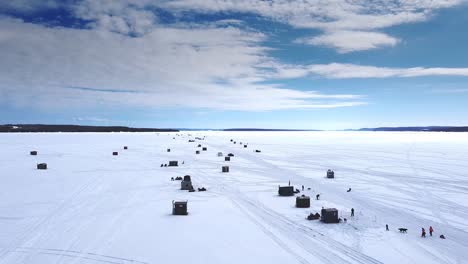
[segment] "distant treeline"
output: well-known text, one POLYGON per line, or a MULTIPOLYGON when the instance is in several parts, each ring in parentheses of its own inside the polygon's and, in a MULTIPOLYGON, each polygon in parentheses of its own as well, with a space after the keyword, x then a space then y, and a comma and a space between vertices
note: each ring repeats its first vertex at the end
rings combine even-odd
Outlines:
POLYGON ((22 132, 179 132, 179 130, 173 129, 166 129, 144 128, 134 128, 122 126, 92 126, 70 125, 53 125, 31 124, 8 124, 6 125, 0 125, 0 133, 17 132, 15 133, 22 132))
POLYGON ((452 127, 454 126, 428 126, 426 127, 390 127, 368 128, 362 128, 357 130, 360 131, 400 131, 405 132, 403 131, 410 132, 425 132, 423 131, 430 132, 468 132, 468 126, 452 127))

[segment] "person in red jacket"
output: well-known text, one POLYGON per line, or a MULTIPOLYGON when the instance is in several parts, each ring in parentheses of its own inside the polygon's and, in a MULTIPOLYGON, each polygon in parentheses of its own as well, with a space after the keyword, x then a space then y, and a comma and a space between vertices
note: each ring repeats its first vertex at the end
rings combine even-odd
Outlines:
POLYGON ((424 228, 422 228, 422 232, 421 237, 426 237, 426 233, 424 228))
POLYGON ((429 229, 430 236, 432 236, 433 231, 434 231, 431 225, 429 229))

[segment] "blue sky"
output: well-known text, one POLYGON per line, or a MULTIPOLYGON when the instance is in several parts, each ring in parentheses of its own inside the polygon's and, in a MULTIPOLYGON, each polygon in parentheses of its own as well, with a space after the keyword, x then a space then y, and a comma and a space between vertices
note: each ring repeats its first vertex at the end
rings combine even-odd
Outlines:
POLYGON ((211 128, 255 127, 260 128, 338 129, 382 126, 467 125, 468 107, 468 4, 465 0, 365 1, 211 0, 126 0, 104 1, 14 0, 0 3, 0 123, 34 123, 108 125, 125 125, 139 127, 211 128))

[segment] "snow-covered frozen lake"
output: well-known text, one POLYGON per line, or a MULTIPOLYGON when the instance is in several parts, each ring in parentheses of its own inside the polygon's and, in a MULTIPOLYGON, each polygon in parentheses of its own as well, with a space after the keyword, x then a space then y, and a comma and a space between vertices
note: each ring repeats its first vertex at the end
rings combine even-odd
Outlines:
POLYGON ((82 133, 0 134, 0 263, 234 263, 279 263, 468 263, 468 133, 344 132, 198 132, 170 133, 82 133), (287 185, 289 181, 297 188, 306 187, 304 193, 311 196, 311 208, 303 209, 295 208, 295 197, 278 197, 278 185, 287 185), (319 212, 322 207, 336 207, 347 223, 331 224, 305 220, 308 213, 319 212), (208 192, 189 192, 180 190, 180 182, 170 178, 190 174, 195 188, 206 187, 208 192), (188 200, 188 216, 171 215, 173 200, 188 200), (435 229, 433 237, 420 238, 421 227, 428 230, 430 225, 435 229), (218 152, 236 154, 229 163, 217 156, 218 152), (170 160, 178 160, 180 167, 159 167, 170 160), (36 163, 47 162, 49 170, 36 170, 36 163), (335 179, 325 178, 327 168, 335 171, 335 179), (195 156, 198 143, 209 149, 195 156), (249 144, 247 148, 231 143, 230 139, 249 144), (188 139, 205 136, 205 140, 188 143, 188 139), (223 165, 230 165, 230 173, 220 173, 223 165), (398 233, 400 227, 409 228, 406 234, 398 233), (30 150, 38 150, 38 156, 29 155, 30 150), (355 209, 355 217, 350 216, 351 207, 355 209), (119 156, 113 156, 112 151, 119 151, 119 156), (319 192, 321 200, 314 200, 319 192), (384 231, 387 223, 391 231, 384 231), (438 237, 445 234, 445 240, 438 237))

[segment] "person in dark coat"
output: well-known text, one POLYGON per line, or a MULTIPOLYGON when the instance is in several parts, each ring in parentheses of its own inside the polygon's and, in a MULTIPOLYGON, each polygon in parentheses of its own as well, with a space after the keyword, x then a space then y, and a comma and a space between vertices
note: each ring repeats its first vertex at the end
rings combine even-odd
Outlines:
POLYGON ((389 228, 387 223, 386 226, 386 231, 389 231, 389 228))
POLYGON ((316 196, 316 200, 319 200, 320 196, 320 194, 317 194, 316 196))
POLYGON ((424 228, 422 228, 421 238, 422 237, 426 237, 426 232, 424 228))
POLYGON ((302 191, 304 191, 304 185, 302 185, 302 191))
POLYGON ((351 208, 351 216, 354 216, 354 208, 351 208))

